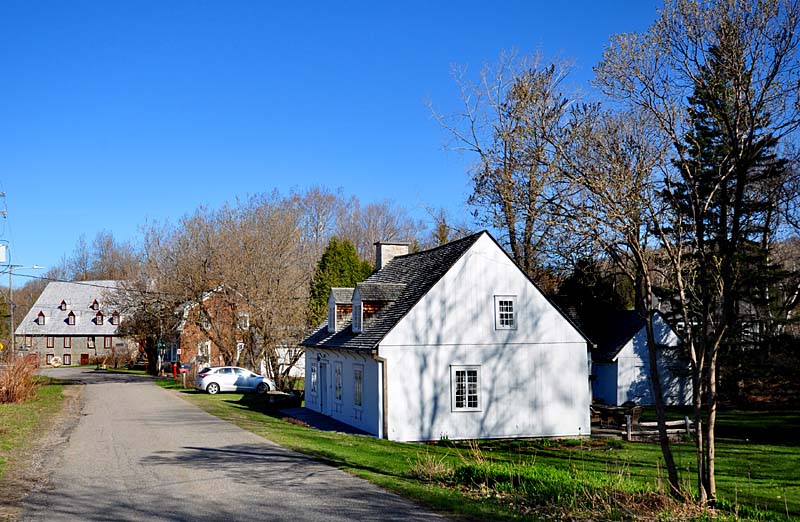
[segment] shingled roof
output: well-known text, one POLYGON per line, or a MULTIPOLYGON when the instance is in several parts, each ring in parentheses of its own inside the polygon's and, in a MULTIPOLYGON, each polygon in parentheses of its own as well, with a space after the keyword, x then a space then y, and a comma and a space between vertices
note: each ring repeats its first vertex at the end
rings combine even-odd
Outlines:
POLYGON ((361 334, 354 334, 351 328, 345 327, 334 333, 328 332, 327 321, 302 343, 304 346, 371 351, 389 332, 450 269, 477 240, 484 232, 480 232, 436 248, 393 258, 386 266, 373 274, 357 286, 363 297, 365 291, 370 299, 389 302, 369 323, 361 334))
POLYGON ((78 282, 50 282, 15 330, 15 335, 21 335, 108 336, 117 334, 118 326, 113 324, 110 319, 116 310, 108 304, 119 287, 119 282, 115 280, 94 280, 78 282), (104 319, 101 325, 96 320, 97 312, 102 312, 104 319), (75 315, 75 325, 68 324, 68 317, 71 313, 75 315), (99 310, 92 310, 93 301, 98 301, 99 310), (45 320, 43 325, 38 320, 40 312, 44 315, 45 320), (61 305, 63 301, 68 305, 63 311, 61 305))
POLYGON ((632 310, 624 311, 612 311, 602 312, 598 311, 593 314, 591 319, 584 319, 583 326, 587 334, 596 346, 592 351, 594 362, 611 362, 631 338, 645 326, 645 321, 639 312, 632 310))

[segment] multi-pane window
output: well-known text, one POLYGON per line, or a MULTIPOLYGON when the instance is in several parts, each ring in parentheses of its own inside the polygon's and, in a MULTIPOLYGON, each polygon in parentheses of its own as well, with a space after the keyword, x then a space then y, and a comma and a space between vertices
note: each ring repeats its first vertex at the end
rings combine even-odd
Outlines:
POLYGON ((54 346, 54 337, 52 336, 47 336, 46 340, 46 344, 47 348, 53 348, 54 346))
POLYGON ((87 348, 95 348, 95 337, 93 336, 88 336, 87 339, 87 348))
POLYGON ((495 296, 495 319, 496 329, 516 329, 516 300, 515 296, 495 296))
POLYGON ((354 365, 354 403, 356 407, 361 407, 363 402, 363 365, 357 364, 359 365, 354 365))
POLYGON ((45 325, 46 323, 46 318, 44 313, 40 311, 37 317, 37 324, 41 325, 45 325))
POLYGON ((63 339, 63 347, 66 348, 71 348, 71 337, 67 336, 66 335, 63 339))
POLYGON ((335 400, 340 401, 342 400, 342 383, 343 385, 342 376, 342 362, 335 362, 334 365, 335 391, 335 400))
POLYGON ((104 319, 102 312, 98 312, 96 315, 96 320, 95 318, 96 325, 103 325, 104 319))
POLYGON ((480 366, 453 366, 451 369, 451 382, 452 410, 473 411, 480 410, 480 366))
POLYGON ((63 364, 66 365, 71 365, 71 354, 64 354, 63 357, 63 364))
POLYGON ((74 325, 76 324, 76 320, 75 315, 73 312, 70 312, 67 317, 67 321, 68 325, 74 325))
POLYGON ((54 354, 50 353, 48 354, 46 354, 46 364, 50 365, 53 362, 54 354))
POLYGON ((111 348, 112 344, 112 337, 109 336, 105 336, 104 339, 104 348, 111 348))
POLYGON ((312 363, 311 368, 311 393, 316 395, 317 391, 317 365, 312 363))
POLYGON ((110 320, 112 325, 118 325, 119 323, 119 313, 117 312, 113 312, 110 320))

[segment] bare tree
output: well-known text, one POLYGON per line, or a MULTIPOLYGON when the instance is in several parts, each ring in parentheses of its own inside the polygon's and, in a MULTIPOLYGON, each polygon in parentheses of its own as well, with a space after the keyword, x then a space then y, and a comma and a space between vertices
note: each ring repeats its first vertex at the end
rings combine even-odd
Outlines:
POLYGON ((536 277, 541 268, 553 221, 549 207, 556 195, 551 191, 558 185, 553 182, 559 173, 558 151, 552 143, 562 144, 565 137, 570 107, 577 97, 575 93, 565 93, 564 82, 570 70, 570 64, 562 61, 545 63, 540 56, 520 58, 513 52, 503 54, 495 67, 485 66, 477 82, 470 81, 463 69, 454 71, 455 81, 460 91, 463 110, 460 114, 443 115, 432 109, 436 119, 450 136, 456 149, 474 154, 478 159, 472 170, 473 191, 469 200, 479 221, 500 231, 500 238, 510 250, 514 259, 529 275, 536 277))
POLYGON ((656 172, 664 160, 664 148, 649 118, 641 112, 618 112, 602 111, 596 106, 585 106, 574 111, 571 135, 560 155, 564 164, 562 197, 557 204, 560 215, 557 236, 562 239, 565 259, 570 258, 572 252, 581 252, 584 257, 605 259, 634 286, 634 305, 645 323, 651 380, 658 421, 659 441, 667 470, 671 495, 682 498, 677 469, 667 434, 665 408, 658 364, 661 354, 654 334, 653 319, 660 308, 654 290, 661 278, 658 245, 650 230, 650 224, 663 211, 656 172))
MULTIPOLYGON (((662 250, 671 262, 677 304, 685 327, 684 338, 692 363, 694 387, 695 419, 698 424, 697 451, 697 484, 700 501, 712 503, 716 496, 715 469, 715 428, 717 405, 717 378, 719 349, 732 329, 741 283, 738 253, 750 238, 744 233, 746 196, 753 193, 752 161, 773 143, 794 139, 800 120, 800 69, 797 58, 799 6, 795 0, 767 0, 755 2, 739 0, 669 0, 653 26, 645 34, 628 34, 615 36, 596 69, 598 86, 615 100, 649 114, 669 148, 670 160, 662 165, 662 186, 671 208, 654 224, 662 250), (707 231, 701 229, 720 209, 714 205, 722 199, 730 202, 723 211, 725 224, 713 241, 723 247, 713 256, 708 256, 707 231), (699 115, 720 132, 713 163, 709 163, 710 145, 700 140, 697 125, 699 115)), ((796 194, 788 197, 796 202, 796 194)))

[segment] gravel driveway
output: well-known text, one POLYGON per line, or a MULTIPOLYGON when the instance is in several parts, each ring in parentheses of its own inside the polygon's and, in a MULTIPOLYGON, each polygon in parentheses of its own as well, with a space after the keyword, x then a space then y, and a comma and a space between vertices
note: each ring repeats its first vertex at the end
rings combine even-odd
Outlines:
POLYGON ((48 487, 29 496, 24 503, 23 520, 141 521, 146 520, 195 521, 258 520, 314 521, 365 520, 397 521, 444 519, 374 485, 277 445, 210 415, 143 377, 80 368, 52 370, 48 374, 61 378, 76 379, 86 383, 81 417, 63 447, 53 448, 52 473, 48 487))

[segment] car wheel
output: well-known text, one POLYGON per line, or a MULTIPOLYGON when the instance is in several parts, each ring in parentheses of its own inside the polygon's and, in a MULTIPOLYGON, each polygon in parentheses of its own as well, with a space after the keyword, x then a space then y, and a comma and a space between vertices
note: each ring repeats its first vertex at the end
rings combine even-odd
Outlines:
POLYGON ((216 383, 211 383, 207 386, 206 390, 209 394, 213 395, 219 393, 220 389, 219 385, 216 383))
POLYGON ((270 391, 269 385, 263 382, 262 382, 257 386, 256 391, 259 394, 263 394, 269 391, 270 391))

